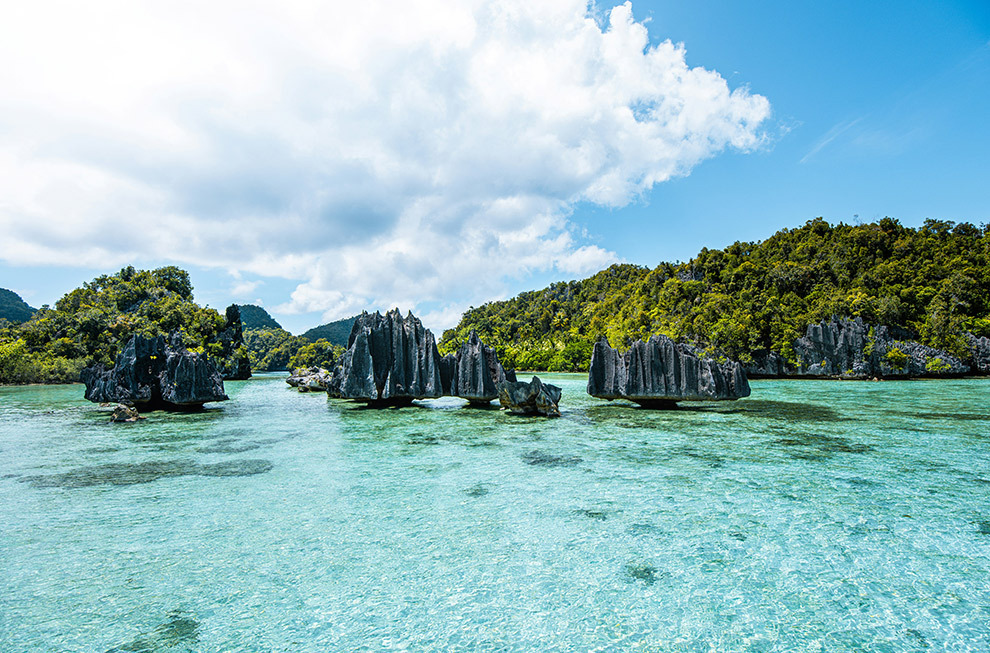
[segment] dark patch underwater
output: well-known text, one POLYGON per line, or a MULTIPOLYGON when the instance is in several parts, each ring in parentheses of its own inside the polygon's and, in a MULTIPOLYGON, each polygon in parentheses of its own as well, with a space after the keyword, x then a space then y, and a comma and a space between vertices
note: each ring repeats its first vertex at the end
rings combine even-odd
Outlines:
POLYGON ((102 485, 131 485, 152 482, 160 479, 192 475, 214 477, 248 476, 268 472, 274 467, 268 460, 251 459, 227 461, 213 464, 200 464, 187 460, 175 459, 173 460, 151 461, 139 463, 115 463, 82 467, 64 473, 28 476, 19 480, 37 488, 75 488, 102 485))

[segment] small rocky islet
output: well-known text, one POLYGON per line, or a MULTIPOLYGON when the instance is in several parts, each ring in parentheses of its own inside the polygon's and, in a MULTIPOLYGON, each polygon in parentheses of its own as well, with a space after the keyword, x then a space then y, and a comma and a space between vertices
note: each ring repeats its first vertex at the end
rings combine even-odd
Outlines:
MULTIPOLYGON (((905 378, 921 376, 960 376, 974 370, 980 373, 990 372, 990 338, 969 337, 972 367, 945 352, 898 336, 886 326, 870 326, 861 319, 833 319, 808 326, 806 335, 795 342, 796 364, 773 352, 758 352, 752 364, 710 357, 696 347, 659 335, 636 341, 623 353, 603 338, 594 345, 588 376, 587 394, 607 400, 624 399, 652 409, 674 408, 681 401, 731 401, 751 395, 748 377, 878 378, 905 378)), ((393 309, 384 314, 364 312, 354 320, 346 350, 332 371, 316 367, 294 370, 286 381, 301 392, 326 392, 330 397, 358 402, 376 408, 409 406, 414 400, 459 396, 475 407, 488 406, 496 399, 506 412, 525 415, 560 416, 561 389, 534 376, 529 382, 516 380, 515 370, 503 368, 497 353, 472 331, 456 352, 441 357, 434 336, 416 316, 393 309)), ((206 403, 226 400, 223 378, 244 378, 250 370, 220 370, 207 355, 186 350, 178 333, 169 338, 132 336, 111 369, 95 366, 82 371, 88 400, 118 405, 111 421, 136 421, 138 410, 196 410, 206 403)), ((227 324, 239 324, 239 316, 228 311, 227 324)), ((238 334, 231 331, 230 340, 236 343, 238 334)))

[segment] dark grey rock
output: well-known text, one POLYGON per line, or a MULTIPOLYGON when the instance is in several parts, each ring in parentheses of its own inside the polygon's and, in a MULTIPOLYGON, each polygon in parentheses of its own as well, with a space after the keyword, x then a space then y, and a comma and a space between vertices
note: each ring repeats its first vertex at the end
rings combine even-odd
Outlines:
POLYGON ((777 352, 763 350, 752 353, 752 363, 743 364, 744 370, 749 378, 770 377, 777 377, 785 375, 788 369, 787 361, 777 352))
POLYGON ((561 388, 550 384, 545 384, 535 375, 529 383, 523 382, 502 381, 498 386, 498 396, 500 404, 504 409, 512 413, 526 415, 541 415, 551 417, 560 416, 558 405, 561 397, 561 388))
POLYGON ((330 388, 332 381, 332 373, 324 368, 314 367, 308 368, 298 368, 294 370, 286 380, 289 385, 296 388, 301 392, 326 392, 330 388))
POLYGON ((499 362, 496 351, 483 343, 473 329, 467 341, 463 343, 455 354, 449 354, 441 360, 441 380, 445 394, 466 399, 473 404, 487 404, 498 397, 498 385, 508 380, 506 373, 499 362))
POLYGON ((401 405, 410 403, 414 399, 435 398, 444 395, 440 372, 441 362, 433 334, 422 326, 421 321, 410 313, 404 318, 396 308, 384 315, 363 313, 354 322, 348 342, 348 348, 334 372, 328 391, 332 396, 364 402, 376 406, 401 405))
POLYGON ((221 344, 222 350, 216 364, 224 380, 244 380, 251 377, 251 370, 249 357, 243 341, 243 328, 239 305, 233 304, 228 306, 225 312, 226 323, 224 329, 218 334, 217 341, 221 344))
POLYGON ((189 352, 182 345, 180 334, 173 334, 170 345, 166 345, 164 337, 146 338, 139 335, 132 336, 117 359, 114 367, 108 370, 99 365, 84 369, 80 377, 86 385, 85 398, 96 403, 118 403, 137 407, 143 410, 200 408, 204 403, 227 400, 221 374, 205 354, 189 352))
POLYGON ((112 422, 135 422, 141 419, 139 413, 135 408, 121 404, 117 404, 113 409, 110 420, 112 422))
POLYGON ((621 354, 603 338, 594 347, 589 372, 588 393, 596 397, 611 400, 621 398, 631 400, 645 407, 657 408, 672 407, 676 401, 693 400, 733 400, 750 395, 750 389, 746 373, 738 362, 728 361, 723 363, 701 356, 690 345, 674 343, 669 337, 654 335, 646 343, 638 339, 625 354, 621 354))
POLYGON ((970 358, 968 362, 973 372, 986 375, 990 373, 990 338, 985 337, 977 337, 970 333, 966 333, 966 338, 970 351, 970 358))
POLYGON ((912 341, 895 339, 886 326, 871 327, 860 318, 840 319, 834 317, 829 321, 808 325, 805 336, 795 341, 794 348, 798 361, 796 368, 786 371, 786 375, 861 379, 877 377, 957 376, 969 372, 969 367, 947 352, 912 341))

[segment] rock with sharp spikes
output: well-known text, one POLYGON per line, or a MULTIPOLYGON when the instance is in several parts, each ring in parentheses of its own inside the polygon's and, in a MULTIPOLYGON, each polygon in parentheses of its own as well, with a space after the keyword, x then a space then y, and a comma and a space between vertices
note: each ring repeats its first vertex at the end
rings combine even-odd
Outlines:
POLYGON ((442 376, 444 385, 444 394, 459 397, 467 400, 473 405, 483 405, 488 404, 499 396, 498 385, 508 379, 505 371, 499 361, 496 351, 482 342, 473 329, 469 337, 454 354, 446 356, 443 360, 442 376))
POLYGON ((422 326, 421 321, 410 313, 404 318, 396 308, 384 315, 363 313, 355 320, 348 342, 348 348, 335 372, 328 391, 332 396, 359 401, 378 407, 410 404, 414 399, 442 397, 441 362, 433 334, 422 326))
POLYGON ((541 415, 549 417, 560 417, 559 404, 562 392, 560 387, 544 383, 535 375, 529 383, 521 382, 504 381, 498 385, 498 398, 502 408, 512 413, 524 415, 541 415))
POLYGON ((187 351, 182 344, 181 336, 174 332, 168 345, 163 336, 148 338, 138 335, 132 336, 117 359, 114 367, 108 370, 100 366, 86 368, 80 376, 86 385, 85 398, 98 403, 118 403, 144 410, 168 409, 177 410, 201 408, 204 403, 228 400, 224 391, 222 375, 206 355, 187 351))
POLYGON ((589 370, 588 393, 596 397, 611 400, 620 398, 629 400, 649 408, 669 408, 679 401, 717 400, 733 400, 750 395, 750 389, 745 372, 739 362, 727 361, 723 363, 700 355, 695 348, 685 344, 677 344, 665 336, 652 336, 646 343, 639 339, 622 355, 603 338, 595 345, 589 370))
POLYGON ((984 336, 978 338, 971 333, 967 333, 966 337, 970 352, 970 359, 969 363, 972 370, 976 373, 985 375, 990 374, 990 339, 984 336))

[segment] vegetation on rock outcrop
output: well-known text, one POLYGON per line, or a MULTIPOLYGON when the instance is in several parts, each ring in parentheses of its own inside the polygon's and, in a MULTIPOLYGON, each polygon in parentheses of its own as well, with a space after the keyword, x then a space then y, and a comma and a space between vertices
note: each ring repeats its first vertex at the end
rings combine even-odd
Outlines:
POLYGON ((884 326, 965 360, 969 355, 966 334, 990 336, 990 226, 928 220, 918 229, 905 227, 890 217, 866 225, 831 225, 820 217, 796 229, 783 229, 762 243, 737 242, 723 249, 704 249, 687 263, 662 263, 653 268, 620 263, 581 281, 555 283, 546 288, 468 310, 456 327, 445 332, 440 344, 441 353, 454 351, 474 330, 497 351, 504 365, 524 370, 587 371, 595 341, 603 336, 620 349, 659 333, 750 364, 760 351, 774 351, 795 364, 794 344, 810 324, 836 317, 861 317, 866 323, 884 326))
POLYGON ((82 368, 96 364, 111 366, 128 340, 135 334, 150 338, 175 332, 180 333, 184 346, 194 352, 204 352, 216 359, 247 355, 238 342, 230 352, 231 342, 220 337, 229 326, 226 317, 212 308, 199 306, 193 299, 193 289, 188 273, 174 266, 148 271, 129 266, 112 275, 103 275, 66 294, 52 307, 44 306, 23 324, 0 324, 0 383, 58 383, 78 381, 82 368))

